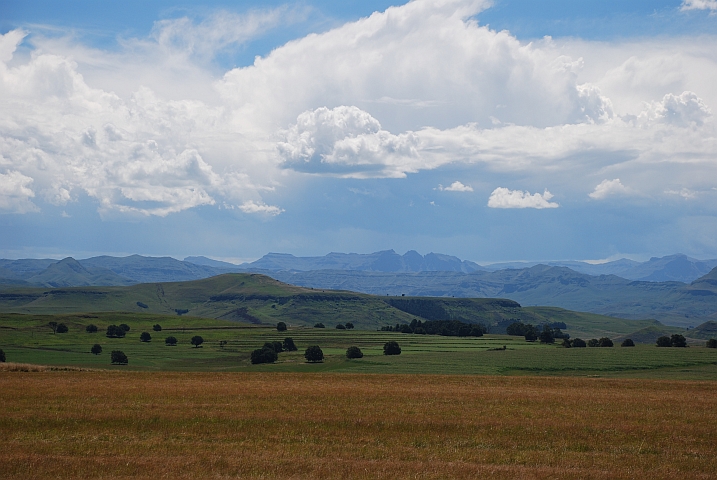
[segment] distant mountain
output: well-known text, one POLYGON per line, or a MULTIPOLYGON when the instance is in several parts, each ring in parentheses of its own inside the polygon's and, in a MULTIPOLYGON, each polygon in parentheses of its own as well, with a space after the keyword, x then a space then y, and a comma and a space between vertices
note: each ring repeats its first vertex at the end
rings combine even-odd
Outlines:
POLYGON ((169 257, 146 257, 138 255, 133 255, 126 257, 100 256, 78 261, 85 267, 104 268, 109 270, 122 277, 129 279, 135 283, 147 283, 196 280, 206 278, 228 272, 226 270, 179 260, 169 257))
POLYGON ((236 270, 238 267, 238 265, 231 263, 212 259, 202 256, 190 256, 184 258, 184 261, 198 265, 206 266, 230 270, 236 270))
POLYGON ((369 254, 343 253, 330 253, 321 257, 298 257, 288 254, 270 253, 255 262, 241 265, 241 268, 249 270, 277 271, 286 270, 304 271, 323 270, 370 271, 377 272, 408 272, 445 271, 469 273, 483 269, 478 264, 468 261, 463 261, 456 257, 442 254, 430 253, 424 256, 412 250, 403 255, 399 255, 393 249, 369 254))
POLYGON ((99 267, 89 267, 87 268, 71 257, 68 257, 56 263, 51 264, 42 272, 27 279, 28 283, 50 287, 87 286, 97 286, 130 285, 134 283, 132 280, 122 277, 107 269, 99 267))
POLYGON ((24 259, 14 260, 0 259, 1 278, 10 278, 20 280, 25 280, 44 271, 48 267, 59 260, 53 259, 24 259))

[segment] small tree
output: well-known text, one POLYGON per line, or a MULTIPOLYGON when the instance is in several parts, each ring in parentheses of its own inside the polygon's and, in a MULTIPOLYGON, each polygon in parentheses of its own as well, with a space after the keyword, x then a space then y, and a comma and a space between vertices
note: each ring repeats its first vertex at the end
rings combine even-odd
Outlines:
POLYGON ((670 347, 672 346, 670 337, 664 336, 660 336, 656 341, 657 348, 658 347, 670 347))
POLYGON ((198 348, 204 341, 204 339, 200 336, 196 335, 198 336, 193 336, 191 339, 191 344, 195 346, 195 348, 198 348))
POLYGON ((672 336, 671 334, 670 342, 672 347, 685 347, 687 346, 685 337, 683 335, 677 334, 673 334, 672 336))
POLYGON ((717 339, 709 339, 706 343, 706 347, 709 348, 717 348, 717 339))
POLYGON ((579 338, 576 338, 571 341, 571 343, 572 347, 577 348, 585 348, 587 345, 585 341, 579 338))
POLYGON ((400 355, 401 353, 401 349, 399 345, 396 341, 389 341, 384 345, 383 350, 383 354, 386 355, 400 355))
POLYGON ((124 352, 117 350, 115 350, 111 352, 111 363, 114 364, 128 364, 128 359, 124 352))
POLYGON ((538 337, 537 333, 535 329, 532 324, 528 324, 524 326, 524 337, 526 341, 530 342, 534 342, 538 337))
POLYGON ((347 349, 346 353, 346 357, 349 359, 363 358, 363 354, 359 347, 355 346, 352 346, 347 349))
POLYGON ((320 322, 314 325, 314 328, 325 328, 324 324, 320 322))
POLYGON ((614 346, 613 342, 610 338, 606 337, 603 337, 599 339, 598 344, 599 347, 612 347, 614 346))
POLYGON ((126 332, 128 332, 130 331, 130 327, 126 324, 122 323, 124 324, 120 324, 119 327, 126 332))
POLYGON ((324 358, 323 352, 318 345, 314 345, 307 348, 304 355, 307 361, 313 363, 318 362, 322 362, 324 358))
POLYGON ((91 353, 95 355, 97 355, 101 354, 102 350, 102 348, 100 344, 94 344, 91 348, 91 353))
POLYGON ((56 332, 61 334, 63 333, 67 333, 69 330, 67 326, 63 323, 59 323, 56 328, 56 332))
POLYGON ((552 328, 548 325, 544 325, 542 330, 539 336, 540 343, 551 344, 555 343, 555 339, 552 328))
POLYGON ((599 341, 596 339, 591 339, 587 342, 587 346, 590 347, 598 347, 599 345, 599 341))
POLYGON ((106 336, 110 338, 121 338, 125 337, 126 331, 119 326, 115 325, 109 325, 107 328, 106 336))
POLYGON ((140 336, 140 341, 143 342, 150 342, 151 340, 151 335, 147 332, 142 332, 140 336))
POLYGON ((335 327, 337 329, 344 330, 347 328, 342 324, 337 324, 335 327))
POLYGON ((271 348, 267 348, 266 345, 263 348, 252 351, 251 356, 251 364, 274 363, 278 359, 278 355, 276 351, 271 348))
POLYGON ((54 334, 55 334, 57 330, 58 322, 54 321, 50 321, 48 324, 48 326, 52 329, 53 333, 54 334))
POLYGON ((156 324, 154 325, 153 326, 153 330, 156 332, 162 331, 162 328, 160 324, 156 324))
POLYGON ((95 324, 91 324, 86 326, 86 332, 89 333, 96 333, 98 330, 97 326, 93 325, 95 324))
POLYGON ((345 327, 347 330, 354 329, 354 324, 350 322, 347 322, 345 325, 345 327))
POLYGON ((571 348, 572 346, 572 345, 569 339, 565 338, 564 338, 562 342, 562 346, 566 348, 571 348))
POLYGON ((284 339, 283 345, 283 349, 286 351, 297 351, 298 349, 295 344, 292 338, 288 337, 284 339))
POLYGON ((629 338, 626 339, 622 341, 624 342, 621 343, 621 347, 634 347, 635 345, 635 344, 633 340, 629 338))
POLYGON ((223 349, 227 344, 228 343, 227 340, 220 340, 219 343, 220 348, 223 349))
POLYGON ((177 344, 177 340, 174 336, 170 336, 165 339, 165 344, 168 346, 176 346, 177 344))
POLYGON ((282 332, 286 331, 287 330, 287 326, 285 322, 278 322, 276 327, 277 331, 282 332))
POLYGON ((6 357, 5 353, 1 348, 0 351, 0 363, 2 363, 6 362, 6 357))

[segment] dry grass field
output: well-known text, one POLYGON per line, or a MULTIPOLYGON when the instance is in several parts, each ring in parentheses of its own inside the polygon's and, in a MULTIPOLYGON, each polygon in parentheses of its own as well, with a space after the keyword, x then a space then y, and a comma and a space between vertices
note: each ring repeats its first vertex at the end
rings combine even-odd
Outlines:
POLYGON ((0 476, 7 478, 473 478, 714 478, 717 464, 717 383, 705 382, 628 379, 358 374, 29 371, 0 371, 1 412, 0 417, 0 476))

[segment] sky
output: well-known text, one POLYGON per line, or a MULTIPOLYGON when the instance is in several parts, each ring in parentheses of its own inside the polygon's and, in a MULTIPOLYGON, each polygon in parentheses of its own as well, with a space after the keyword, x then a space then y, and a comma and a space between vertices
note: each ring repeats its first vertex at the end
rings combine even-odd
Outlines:
POLYGON ((205 256, 240 263, 277 251, 301 256, 386 250, 446 253, 481 263, 508 261, 638 259, 681 253, 703 259, 717 256, 717 0, 586 1, 552 0, 416 0, 405 4, 382 1, 72 1, 0 0, 0 258, 85 258, 98 255, 205 256))

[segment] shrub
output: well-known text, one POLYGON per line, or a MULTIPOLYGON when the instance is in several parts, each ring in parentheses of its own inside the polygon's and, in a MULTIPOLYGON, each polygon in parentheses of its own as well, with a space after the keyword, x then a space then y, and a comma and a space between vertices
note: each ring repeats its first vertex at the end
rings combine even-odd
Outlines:
POLYGON ((142 332, 140 336, 140 341, 143 342, 150 342, 151 340, 151 335, 147 332, 142 332))
POLYGON ((277 331, 282 332, 287 330, 287 326, 285 322, 278 322, 276 326, 277 331))
POLYGON ((563 339, 562 344, 563 347, 568 348, 572 347, 572 345, 569 339, 563 339))
POLYGON ((121 338, 125 337, 126 331, 119 326, 115 325, 109 325, 107 328, 106 336, 110 338, 121 338))
POLYGON ((138 306, 141 308, 146 309, 148 308, 148 305, 140 301, 137 301, 136 304, 138 306))
POLYGON ((1 348, 0 351, 0 363, 2 363, 6 362, 6 357, 5 353, 1 348))
POLYGON ((338 324, 334 327, 337 329, 345 330, 346 327, 342 324, 338 324))
POLYGON ((670 337, 664 336, 660 336, 656 341, 657 348, 658 347, 670 347, 672 346, 670 337))
MULTIPOLYGON (((685 347, 687 346, 685 337, 683 335, 677 334, 673 334, 672 336, 671 334, 670 342, 672 347, 685 347)), ((58 333, 59 331, 59 326, 58 328, 58 333)))
POLYGON ((177 342, 177 340, 174 336, 170 336, 165 339, 165 344, 168 346, 176 346, 177 342))
POLYGON ((614 346, 613 342, 610 338, 606 337, 603 337, 599 339, 598 344, 599 347, 612 347, 614 346))
POLYGON ((288 337, 284 339, 283 346, 283 350, 288 351, 297 351, 298 349, 295 344, 292 338, 288 337))
POLYGON ((319 322, 314 325, 314 328, 325 328, 324 324, 319 322))
POLYGON ((306 349, 304 356, 308 362, 322 362, 324 358, 323 352, 319 346, 315 345, 316 346, 311 346, 306 349))
POLYGON ((542 330, 539 336, 540 342, 541 343, 549 344, 553 344, 555 342, 555 338, 551 327, 547 325, 544 325, 542 330))
POLYGON ((623 341, 621 344, 622 347, 634 347, 635 345, 633 340, 629 338, 628 338, 624 340, 623 341))
POLYGON ((153 331, 157 332, 162 331, 162 328, 160 324, 156 324, 154 325, 153 326, 153 331))
POLYGON ((195 346, 195 348, 198 348, 204 341, 204 339, 200 336, 196 335, 198 336, 193 336, 191 339, 191 344, 195 346))
POLYGON ((587 346, 590 347, 598 347, 599 345, 599 341, 596 339, 591 339, 587 342, 587 346))
POLYGON ((188 313, 189 310, 187 309, 175 309, 176 314, 179 316, 183 315, 184 314, 188 313))
POLYGON ((252 351, 251 356, 251 364, 274 363, 278 359, 278 355, 276 351, 271 348, 266 347, 252 351))
POLYGON ((579 338, 576 338, 571 341, 571 343, 572 347, 577 348, 585 348, 587 345, 585 341, 579 338))
POLYGON ((102 349, 101 345, 97 344, 94 344, 91 348, 91 353, 95 355, 99 355, 102 351, 102 349))
POLYGON ((709 348, 717 348, 717 339, 709 339, 706 343, 706 347, 709 348))
POLYGON ((114 364, 128 364, 128 359, 124 352, 117 350, 115 350, 111 352, 111 363, 114 364))
POLYGON ((86 326, 86 332, 89 333, 96 333, 98 330, 97 326, 93 325, 95 324, 91 324, 86 326))
POLYGON ((124 324, 120 324, 119 326, 123 331, 128 332, 130 331, 130 327, 126 324, 122 323, 124 324))
POLYGON ((68 327, 63 323, 61 323, 57 325, 56 332, 59 333, 67 333, 68 331, 68 327))
POLYGON ((401 353, 401 349, 399 345, 396 341, 389 341, 384 345, 383 350, 383 354, 386 355, 400 355, 401 353))
POLYGON ((349 330, 352 329, 354 329, 354 324, 350 322, 348 322, 345 324, 345 328, 349 330))
POLYGON ((347 349, 346 354, 346 358, 351 359, 362 358, 363 354, 359 347, 353 346, 352 346, 347 349))

